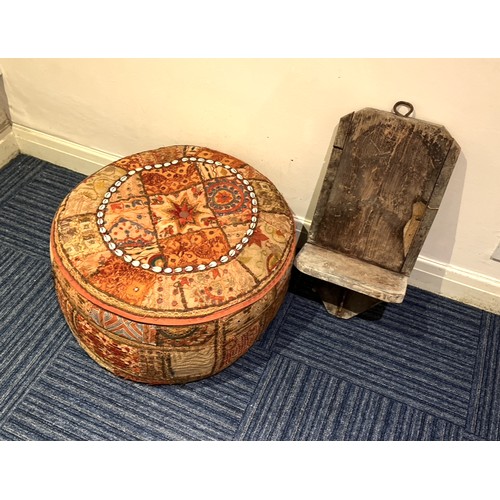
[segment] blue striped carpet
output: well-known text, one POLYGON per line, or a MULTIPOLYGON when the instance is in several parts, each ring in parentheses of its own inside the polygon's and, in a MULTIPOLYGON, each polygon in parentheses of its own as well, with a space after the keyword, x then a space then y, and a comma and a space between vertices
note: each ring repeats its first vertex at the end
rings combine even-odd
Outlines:
POLYGON ((182 386, 149 386, 121 380, 101 368, 84 353, 72 336, 59 309, 52 284, 49 259, 49 233, 51 220, 61 200, 84 176, 25 155, 20 155, 0 171, 1 244, 0 281, 0 440, 103 440, 256 441, 272 440, 335 441, 419 441, 500 440, 500 317, 411 287, 403 304, 381 307, 347 322, 331 317, 316 300, 307 278, 295 272, 285 304, 261 340, 239 362, 212 378, 182 386))

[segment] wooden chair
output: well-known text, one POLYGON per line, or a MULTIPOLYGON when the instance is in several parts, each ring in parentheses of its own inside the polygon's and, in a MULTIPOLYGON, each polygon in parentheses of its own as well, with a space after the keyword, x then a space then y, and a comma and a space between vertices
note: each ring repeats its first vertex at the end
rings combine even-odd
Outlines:
POLYGON ((408 117, 413 111, 412 104, 401 101, 394 105, 392 113, 369 108, 351 113, 341 118, 309 234, 307 242, 296 257, 295 264, 300 271, 321 280, 318 290, 328 311, 340 318, 350 318, 370 308, 379 301, 399 303, 404 300, 408 279, 436 214, 460 151, 459 146, 443 126, 408 117), (408 111, 404 115, 400 111, 403 107, 408 111))

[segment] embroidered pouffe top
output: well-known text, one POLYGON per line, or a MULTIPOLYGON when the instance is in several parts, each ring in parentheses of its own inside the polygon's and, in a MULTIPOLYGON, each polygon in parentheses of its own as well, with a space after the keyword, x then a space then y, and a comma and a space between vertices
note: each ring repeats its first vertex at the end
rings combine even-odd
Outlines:
POLYGON ((94 360, 117 375, 146 383, 183 383, 213 375, 230 365, 250 348, 274 317, 285 295, 294 254, 295 229, 292 213, 281 195, 271 181, 243 161, 211 149, 195 146, 172 146, 136 154, 116 161, 87 178, 64 199, 53 221, 51 237, 51 253, 57 294, 66 320, 80 344, 94 360))

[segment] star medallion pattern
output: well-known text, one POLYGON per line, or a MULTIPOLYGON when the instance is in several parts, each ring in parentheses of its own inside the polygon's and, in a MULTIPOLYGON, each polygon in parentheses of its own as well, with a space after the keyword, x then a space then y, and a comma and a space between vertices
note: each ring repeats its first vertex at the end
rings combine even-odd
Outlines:
MULTIPOLYGON (((236 257, 248 243, 256 228, 259 214, 258 202, 253 186, 239 171, 221 162, 197 157, 184 157, 162 164, 148 165, 132 169, 115 181, 105 194, 97 213, 97 223, 102 237, 107 246, 128 265, 160 273, 179 273, 201 271, 221 265, 236 257), (126 189, 133 179, 135 190, 126 189)), ((262 237, 254 242, 260 246, 262 237)))

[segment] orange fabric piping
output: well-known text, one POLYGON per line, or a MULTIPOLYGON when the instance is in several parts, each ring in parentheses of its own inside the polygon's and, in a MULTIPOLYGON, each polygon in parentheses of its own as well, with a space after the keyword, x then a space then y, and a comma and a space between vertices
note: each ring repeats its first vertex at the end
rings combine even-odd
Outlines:
POLYGON ((254 296, 242 302, 208 315, 201 317, 178 318, 146 317, 133 314, 107 304, 99 300, 83 288, 71 275, 62 263, 54 244, 54 228, 55 224, 53 222, 51 230, 51 237, 50 242, 52 257, 59 271, 80 294, 95 305, 103 309, 121 316, 136 322, 165 326, 177 326, 199 324, 212 321, 229 315, 237 312, 249 305, 256 302, 272 289, 289 270, 292 259, 293 261, 295 250, 295 235, 291 235, 294 239, 287 259, 282 269, 271 281, 266 287, 254 296))

